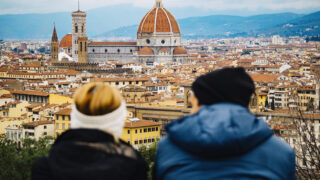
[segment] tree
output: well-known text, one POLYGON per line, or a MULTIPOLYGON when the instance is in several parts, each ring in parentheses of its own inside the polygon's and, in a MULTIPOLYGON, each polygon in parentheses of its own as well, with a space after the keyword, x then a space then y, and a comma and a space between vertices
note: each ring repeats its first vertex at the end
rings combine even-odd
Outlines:
POLYGON ((296 154, 296 169, 297 179, 320 179, 320 138, 316 137, 313 114, 304 114, 300 111, 298 111, 298 116, 294 117, 293 123, 295 131, 295 138, 296 143, 294 143, 294 147, 296 154))
POLYGON ((31 169, 33 164, 37 158, 43 156, 47 155, 50 148, 50 144, 49 142, 53 139, 50 137, 45 137, 38 140, 28 139, 24 139, 22 143, 22 147, 18 147, 17 143, 8 139, 4 136, 0 136, 0 170, 1 168, 0 175, 0 179, 21 179, 25 180, 31 179, 31 169))
POLYGON ((158 142, 156 142, 154 143, 148 147, 148 146, 143 145, 138 148, 138 150, 143 158, 147 164, 149 168, 148 174, 148 178, 151 179, 152 179, 152 173, 154 166, 156 158, 157 149, 158 145, 158 142))
POLYGON ((312 97, 308 102, 307 107, 307 111, 314 111, 314 100, 312 97))
POLYGON ((246 55, 250 55, 250 51, 243 51, 241 55, 241 56, 246 55))

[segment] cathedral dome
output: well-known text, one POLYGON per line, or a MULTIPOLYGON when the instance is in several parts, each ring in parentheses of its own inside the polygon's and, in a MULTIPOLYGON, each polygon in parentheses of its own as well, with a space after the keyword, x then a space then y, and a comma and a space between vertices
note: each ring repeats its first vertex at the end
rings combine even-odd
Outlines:
POLYGON ((152 49, 148 47, 144 47, 138 52, 138 56, 139 55, 151 56, 155 54, 154 53, 152 49))
POLYGON ((72 48, 72 34, 68 34, 66 35, 65 35, 61 41, 60 40, 60 44, 59 47, 62 48, 72 48))
POLYGON ((161 32, 168 33, 166 32, 176 33, 180 33, 180 29, 178 24, 176 20, 172 14, 166 9, 164 8, 161 0, 156 0, 156 4, 154 8, 152 9, 143 17, 141 21, 138 29, 138 33, 150 33, 161 32))
POLYGON ((185 48, 181 47, 176 47, 173 52, 174 55, 186 55, 187 54, 187 50, 185 48))

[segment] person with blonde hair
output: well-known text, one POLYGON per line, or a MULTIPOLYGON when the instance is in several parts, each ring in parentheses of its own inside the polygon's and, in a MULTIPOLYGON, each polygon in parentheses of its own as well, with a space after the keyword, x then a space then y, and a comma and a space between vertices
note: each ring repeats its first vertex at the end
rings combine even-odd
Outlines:
POLYGON ((147 167, 140 154, 129 145, 120 139, 123 129, 124 123, 126 119, 126 105, 122 98, 120 93, 117 89, 102 83, 89 83, 78 89, 74 97, 75 102, 72 108, 71 117, 71 129, 65 132, 58 137, 52 147, 48 156, 38 159, 33 167, 32 175, 32 179, 57 179, 61 180, 66 179, 92 179, 147 179, 147 167))

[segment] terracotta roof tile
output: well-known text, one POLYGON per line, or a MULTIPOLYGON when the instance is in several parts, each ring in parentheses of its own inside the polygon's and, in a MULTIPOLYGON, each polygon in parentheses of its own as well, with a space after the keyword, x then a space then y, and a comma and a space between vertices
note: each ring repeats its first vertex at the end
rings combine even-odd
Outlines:
POLYGON ((151 121, 142 120, 138 121, 126 122, 125 123, 124 127, 126 128, 130 128, 143 127, 158 126, 161 124, 159 123, 153 122, 151 121))
POLYGON ((43 96, 49 96, 49 94, 45 92, 38 91, 34 91, 26 90, 24 91, 11 91, 12 94, 21 94, 28 95, 43 96))
POLYGON ((34 121, 36 122, 25 123, 21 125, 26 126, 31 126, 35 127, 41 125, 49 124, 53 124, 53 122, 51 121, 34 121))
POLYGON ((173 52, 174 55, 186 55, 187 54, 187 50, 185 48, 181 47, 176 47, 173 52))
POLYGON ((138 29, 138 33, 144 33, 163 32, 169 32, 180 33, 180 29, 178 24, 176 20, 172 14, 167 10, 164 8, 155 8, 151 10, 142 18, 138 29))
POLYGON ((59 47, 62 48, 72 48, 72 34, 68 34, 66 35, 65 35, 61 41, 60 40, 60 44, 59 47))
POLYGON ((144 47, 138 52, 138 56, 139 55, 151 56, 155 54, 154 53, 152 49, 148 47, 144 47))
POLYGON ((55 114, 60 115, 70 115, 72 110, 71 108, 67 108, 63 109, 55 113, 55 114))

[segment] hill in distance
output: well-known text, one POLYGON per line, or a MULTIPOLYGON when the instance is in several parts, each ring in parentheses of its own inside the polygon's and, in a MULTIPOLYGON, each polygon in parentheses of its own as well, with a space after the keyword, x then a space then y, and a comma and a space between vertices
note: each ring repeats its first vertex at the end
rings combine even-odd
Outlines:
MULTIPOLYGON (((288 36, 295 36, 316 35, 320 34, 320 11, 308 15, 304 15, 291 13, 269 14, 244 17, 240 16, 218 15, 199 17, 195 17, 180 19, 178 20, 183 38, 204 38, 225 37, 248 36, 271 36, 277 34, 287 37, 288 36)), ((102 34, 96 37, 128 37, 135 38, 138 25, 122 27, 102 34)))
MULTIPOLYGON (((290 13, 268 14, 251 16, 213 15, 209 15, 215 12, 209 10, 205 11, 195 8, 176 8, 170 10, 177 19, 179 23, 183 38, 205 38, 224 37, 247 36, 260 36, 258 35, 269 36, 275 34, 280 34, 281 36, 298 35, 302 36, 307 35, 315 35, 319 34, 320 18, 320 11, 318 12, 306 15, 290 13), (189 17, 191 16, 199 16, 197 17, 189 17)), ((37 39, 46 40, 50 40, 53 28, 54 21, 60 41, 64 35, 71 33, 71 12, 67 12, 44 14, 1 15, 0 16, 0 39, 11 40, 33 40, 37 39)), ((87 34, 89 38, 102 39, 135 39, 139 22, 148 10, 144 8, 138 8, 131 5, 116 5, 89 10, 87 13, 87 34)))

